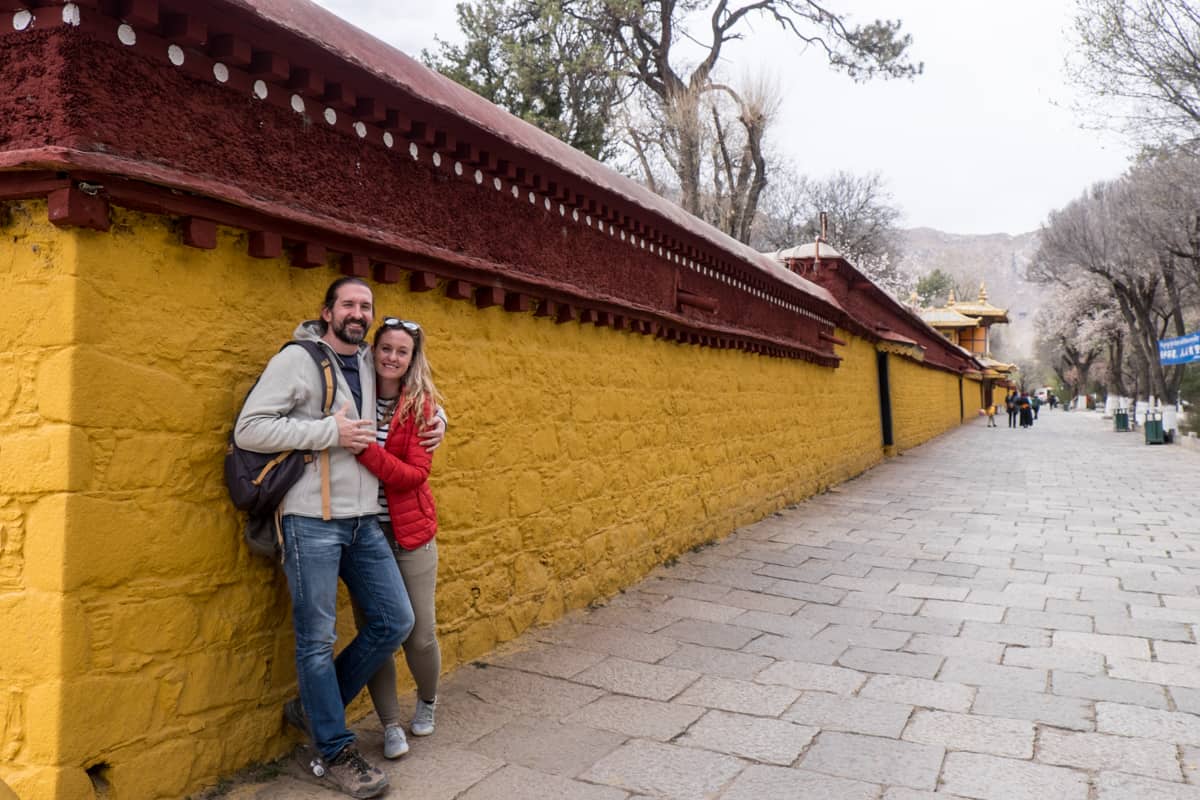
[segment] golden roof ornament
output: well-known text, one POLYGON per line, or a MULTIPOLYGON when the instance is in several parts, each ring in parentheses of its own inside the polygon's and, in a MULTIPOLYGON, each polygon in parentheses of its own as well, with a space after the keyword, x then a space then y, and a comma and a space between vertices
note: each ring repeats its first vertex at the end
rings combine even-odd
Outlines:
POLYGON ((980 303, 986 303, 988 297, 986 289, 985 282, 981 281, 978 299, 980 303))
POLYGON ((955 305, 956 301, 955 291, 953 287, 950 287, 947 303, 947 307, 955 305))

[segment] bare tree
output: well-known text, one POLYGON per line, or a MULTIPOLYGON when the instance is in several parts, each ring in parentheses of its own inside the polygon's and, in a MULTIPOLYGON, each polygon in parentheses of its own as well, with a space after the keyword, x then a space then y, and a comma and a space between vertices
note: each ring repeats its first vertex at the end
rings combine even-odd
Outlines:
POLYGON ((1200 7, 1192 0, 1078 0, 1074 27, 1078 50, 1069 70, 1076 84, 1101 100, 1118 98, 1128 103, 1127 113, 1115 113, 1113 104, 1106 102, 1097 115, 1100 125, 1116 124, 1124 129, 1160 141, 1194 142, 1200 132, 1200 7))
POLYGON ((818 179, 800 176, 791 165, 777 169, 764 197, 753 239, 755 246, 763 250, 776 250, 811 240, 821 232, 820 213, 826 213, 826 239, 853 264, 897 297, 905 297, 912 288, 914 279, 900 268, 899 247, 896 224, 901 212, 894 204, 883 177, 878 173, 858 175, 843 171, 818 179))
MULTIPOLYGON (((805 44, 824 53, 830 65, 859 81, 877 77, 911 77, 920 73, 923 65, 908 62, 909 35, 901 35, 899 21, 878 21, 852 28, 841 15, 812 0, 761 0, 739 4, 721 0, 710 4, 693 0, 608 0, 599 14, 593 4, 561 0, 570 14, 604 31, 624 58, 627 76, 643 88, 642 99, 667 128, 660 137, 635 137, 641 148, 633 147, 639 166, 651 171, 655 163, 669 163, 682 207, 710 221, 739 240, 749 241, 757 206, 767 180, 766 134, 777 102, 770 92, 744 87, 736 89, 718 79, 717 70, 726 43, 742 38, 747 22, 755 16, 772 20, 805 44), (697 63, 680 67, 676 46, 685 41, 705 47, 697 63), (687 16, 707 6, 707 31, 695 36, 686 27, 687 16), (654 144, 662 148, 661 158, 650 157, 647 151, 654 144), (737 129, 737 145, 730 141, 737 129), (725 97, 714 101, 714 93, 725 97)), ((662 187, 665 177, 646 171, 646 182, 662 187)))
POLYGON ((1177 367, 1164 368, 1157 358, 1157 342, 1169 325, 1181 326, 1183 313, 1177 293, 1173 296, 1168 287, 1173 279, 1171 262, 1149 246, 1137 219, 1129 210, 1137 207, 1136 190, 1129 177, 1116 181, 1099 184, 1063 209, 1051 213, 1042 233, 1041 248, 1030 268, 1030 278, 1047 283, 1056 283, 1071 288, 1081 272, 1101 280, 1113 297, 1125 323, 1132 357, 1139 366, 1139 385, 1168 402, 1175 401, 1182 372, 1177 367))

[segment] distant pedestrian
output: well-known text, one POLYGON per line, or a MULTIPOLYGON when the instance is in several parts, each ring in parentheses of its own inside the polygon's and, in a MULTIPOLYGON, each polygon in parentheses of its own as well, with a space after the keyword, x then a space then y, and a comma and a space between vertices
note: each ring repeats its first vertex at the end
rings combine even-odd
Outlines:
POLYGON ((995 403, 991 403, 986 407, 987 427, 997 427, 995 419, 997 408, 995 403))
POLYGON ((1032 412, 1033 416, 1033 420, 1037 420, 1040 407, 1041 401, 1036 394, 1031 397, 1032 412))
POLYGON ((1017 399, 1017 406, 1020 424, 1020 428, 1028 428, 1033 426, 1033 408, 1030 396, 1026 393, 1023 390, 1017 399))
POLYGON ((1008 427, 1011 429, 1017 427, 1018 412, 1017 405, 1017 394, 1015 390, 1010 390, 1005 399, 1005 406, 1008 417, 1008 427))

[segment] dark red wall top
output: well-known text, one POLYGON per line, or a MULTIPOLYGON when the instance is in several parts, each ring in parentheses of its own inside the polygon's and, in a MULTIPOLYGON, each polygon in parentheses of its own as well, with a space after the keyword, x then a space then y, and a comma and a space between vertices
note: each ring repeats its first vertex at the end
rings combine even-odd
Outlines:
POLYGON ((281 238, 287 247, 318 245, 359 258, 355 270, 372 261, 380 275, 397 265, 485 287, 547 299, 581 313, 585 307, 683 341, 741 347, 836 365, 829 337, 846 314, 828 292, 713 229, 660 198, 303 0, 215 0, 208 2, 137 0, 23 4, 0 0, 0 80, 8 89, 0 98, 0 197, 30 194, 27 183, 57 179, 74 188, 81 179, 101 186, 101 200, 248 228, 281 238))
POLYGON ((819 265, 810 257, 790 261, 790 268, 830 291, 854 321, 848 327, 860 335, 877 340, 882 339, 899 344, 913 343, 924 351, 924 361, 932 365, 956 372, 980 371, 982 367, 970 355, 932 328, 914 312, 896 300, 843 258, 821 259, 819 265))

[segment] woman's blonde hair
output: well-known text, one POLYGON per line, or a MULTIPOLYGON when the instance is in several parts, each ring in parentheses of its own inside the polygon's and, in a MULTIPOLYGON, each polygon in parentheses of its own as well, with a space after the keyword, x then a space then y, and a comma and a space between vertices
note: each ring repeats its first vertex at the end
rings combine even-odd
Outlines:
POLYGON ((413 340, 413 351, 409 366, 401 380, 400 393, 401 399, 393 413, 393 419, 405 420, 410 414, 418 415, 423 422, 431 421, 438 406, 442 404, 443 399, 432 378, 432 370, 425 353, 425 335, 423 329, 416 323, 386 318, 374 337, 374 346, 377 347, 384 334, 394 331, 406 333, 413 340))

